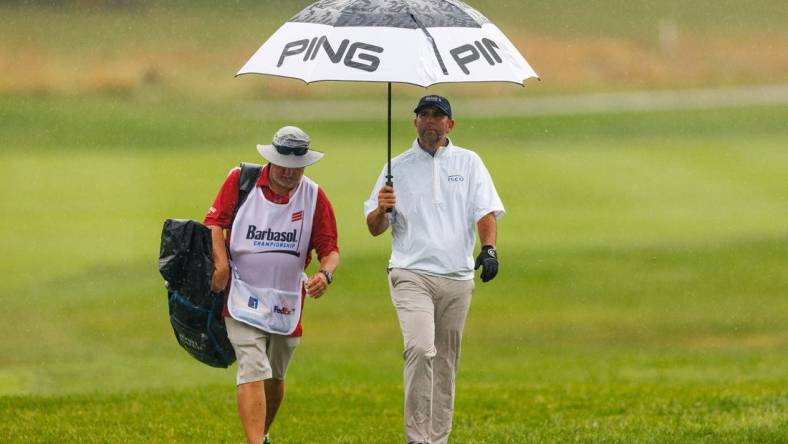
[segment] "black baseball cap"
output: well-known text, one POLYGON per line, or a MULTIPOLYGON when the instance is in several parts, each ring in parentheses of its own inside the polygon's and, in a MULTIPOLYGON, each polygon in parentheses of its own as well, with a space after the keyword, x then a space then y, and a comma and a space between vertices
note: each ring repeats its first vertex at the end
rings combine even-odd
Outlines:
POLYGON ((428 95, 421 98, 418 104, 414 110, 417 115, 420 111, 420 110, 426 107, 434 107, 438 109, 448 116, 451 120, 452 114, 451 106, 448 100, 444 97, 436 95, 428 95))

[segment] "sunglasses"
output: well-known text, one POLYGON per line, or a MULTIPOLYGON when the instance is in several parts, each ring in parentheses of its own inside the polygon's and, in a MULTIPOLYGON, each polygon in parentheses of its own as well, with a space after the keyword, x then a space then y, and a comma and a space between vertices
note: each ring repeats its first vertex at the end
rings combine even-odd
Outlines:
POLYGON ((308 150, 308 147, 288 147, 273 145, 278 153, 284 155, 289 155, 302 156, 306 154, 308 150))

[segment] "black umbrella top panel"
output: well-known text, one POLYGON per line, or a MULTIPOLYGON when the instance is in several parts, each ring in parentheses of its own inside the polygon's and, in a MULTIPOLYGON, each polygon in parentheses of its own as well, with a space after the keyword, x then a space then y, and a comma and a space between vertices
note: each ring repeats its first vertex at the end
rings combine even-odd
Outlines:
POLYGON ((461 1, 457 0, 320 0, 309 6, 292 18, 290 22, 322 24, 338 27, 358 27, 362 26, 403 28, 464 27, 478 28, 489 21, 485 16, 461 1))

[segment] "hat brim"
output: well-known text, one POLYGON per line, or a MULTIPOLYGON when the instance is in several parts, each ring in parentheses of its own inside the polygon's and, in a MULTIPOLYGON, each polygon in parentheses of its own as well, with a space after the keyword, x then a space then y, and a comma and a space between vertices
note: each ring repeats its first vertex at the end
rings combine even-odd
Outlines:
POLYGON ((273 145, 263 145, 257 144, 257 150, 262 157, 271 163, 282 167, 291 168, 302 168, 313 164, 319 161, 324 156, 323 152, 317 151, 310 149, 302 156, 280 154, 273 145))

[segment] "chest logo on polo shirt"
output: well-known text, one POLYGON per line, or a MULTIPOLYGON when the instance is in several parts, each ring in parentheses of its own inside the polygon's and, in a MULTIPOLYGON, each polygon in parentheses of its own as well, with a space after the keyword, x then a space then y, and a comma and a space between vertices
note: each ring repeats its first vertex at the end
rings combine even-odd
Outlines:
POLYGON ((448 177, 448 181, 451 182, 462 182, 465 180, 463 176, 461 175, 449 175, 448 177))

